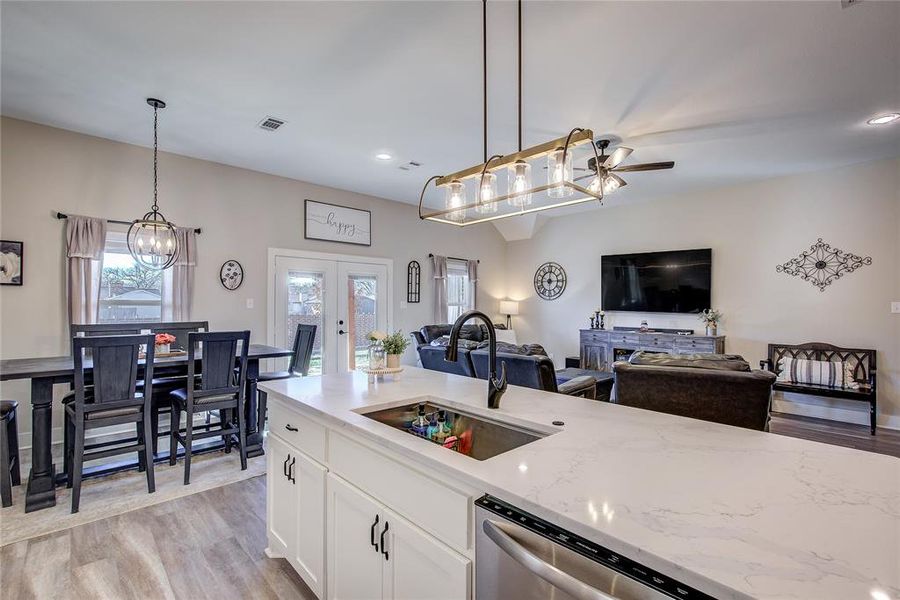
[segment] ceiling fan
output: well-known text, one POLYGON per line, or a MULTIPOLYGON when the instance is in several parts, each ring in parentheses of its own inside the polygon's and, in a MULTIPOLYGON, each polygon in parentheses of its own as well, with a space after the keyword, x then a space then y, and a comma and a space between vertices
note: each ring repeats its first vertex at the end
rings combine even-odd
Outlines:
POLYGON ((623 146, 615 148, 608 156, 606 152, 610 144, 610 140, 603 139, 595 142, 596 146, 602 152, 598 158, 592 157, 588 160, 587 168, 575 168, 576 171, 589 171, 589 174, 575 178, 576 181, 592 177, 596 174, 600 175, 599 181, 605 196, 628 184, 625 180, 618 176, 617 173, 671 169, 675 165, 674 161, 669 161, 637 164, 624 166, 619 166, 634 150, 623 146))

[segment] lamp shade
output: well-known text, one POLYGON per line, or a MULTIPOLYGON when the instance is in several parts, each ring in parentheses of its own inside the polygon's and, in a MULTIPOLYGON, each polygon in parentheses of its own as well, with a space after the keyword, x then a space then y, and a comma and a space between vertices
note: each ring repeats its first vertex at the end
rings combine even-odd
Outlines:
POLYGON ((500 303, 500 308, 499 313, 507 315, 519 315, 519 303, 515 301, 501 300, 500 303))

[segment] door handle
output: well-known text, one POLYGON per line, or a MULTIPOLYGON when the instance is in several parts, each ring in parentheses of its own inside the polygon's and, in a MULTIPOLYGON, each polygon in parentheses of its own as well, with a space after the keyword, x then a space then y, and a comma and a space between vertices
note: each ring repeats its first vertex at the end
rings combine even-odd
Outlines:
POLYGON ((389 527, 389 522, 385 521, 384 529, 382 531, 380 538, 381 552, 385 558, 386 561, 389 560, 389 554, 386 549, 385 542, 385 536, 388 531, 389 527))
POLYGON ((344 335, 345 333, 345 331, 341 329, 341 330, 338 331, 339 336, 340 335, 344 335))
POLYGON ((288 471, 288 462, 291 458, 290 454, 288 454, 283 464, 283 472, 284 476, 289 478, 288 471))
POLYGON ((293 432, 295 432, 299 431, 299 429, 290 425, 291 424, 286 424, 285 426, 286 430, 293 432))
POLYGON ((484 533, 503 551, 526 569, 577 600, 622 600, 603 592, 550 564, 542 560, 537 556, 518 543, 491 520, 485 519, 482 526, 484 533))
POLYGON ((296 484, 296 480, 293 474, 293 470, 296 462, 296 458, 293 458, 288 468, 289 476, 289 478, 293 484, 296 484))
POLYGON ((376 543, 375 538, 375 530, 379 522, 379 516, 377 513, 370 530, 370 544, 374 547, 376 552, 380 551, 378 550, 378 543, 376 543))

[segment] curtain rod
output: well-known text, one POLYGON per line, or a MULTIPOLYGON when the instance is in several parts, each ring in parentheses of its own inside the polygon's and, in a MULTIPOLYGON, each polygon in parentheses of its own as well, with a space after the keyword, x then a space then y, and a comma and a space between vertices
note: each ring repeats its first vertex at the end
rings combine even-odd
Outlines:
MULTIPOLYGON (((126 221, 111 219, 106 219, 107 223, 119 224, 124 225, 130 225, 133 223, 130 221, 126 221)), ((56 216, 57 219, 67 219, 69 215, 57 211, 56 216)), ((201 228, 195 228, 194 231, 197 234, 201 234, 202 232, 201 228)))
MULTIPOLYGON (((444 258, 446 258, 450 260, 463 261, 469 262, 467 261, 471 259, 455 257, 448 256, 444 258)), ((433 253, 429 253, 429 258, 433 258, 435 256, 433 253)), ((480 260, 476 258, 476 262, 480 264, 480 260)))

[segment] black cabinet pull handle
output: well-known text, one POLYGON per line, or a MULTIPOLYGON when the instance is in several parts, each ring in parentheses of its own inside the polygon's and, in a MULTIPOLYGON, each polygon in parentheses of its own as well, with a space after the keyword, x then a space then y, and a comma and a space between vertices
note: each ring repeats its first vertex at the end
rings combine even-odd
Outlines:
POLYGON ((378 545, 375 540, 375 530, 379 522, 379 516, 377 513, 370 530, 370 544, 374 547, 376 552, 379 552, 378 545))
POLYGON ((287 477, 289 478, 288 471, 288 461, 291 459, 290 455, 289 453, 285 459, 283 466, 283 474, 287 477))
POLYGON ((385 544, 385 536, 388 531, 389 527, 389 523, 385 520, 385 525, 380 537, 381 552, 384 556, 386 561, 389 560, 389 554, 387 550, 385 544))
POLYGON ((299 431, 299 429, 290 425, 291 424, 286 424, 285 426, 286 430, 293 432, 295 432, 299 431))
POLYGON ((296 484, 296 478, 294 477, 293 470, 296 462, 296 458, 293 458, 289 466, 289 479, 293 482, 291 483, 296 484))

